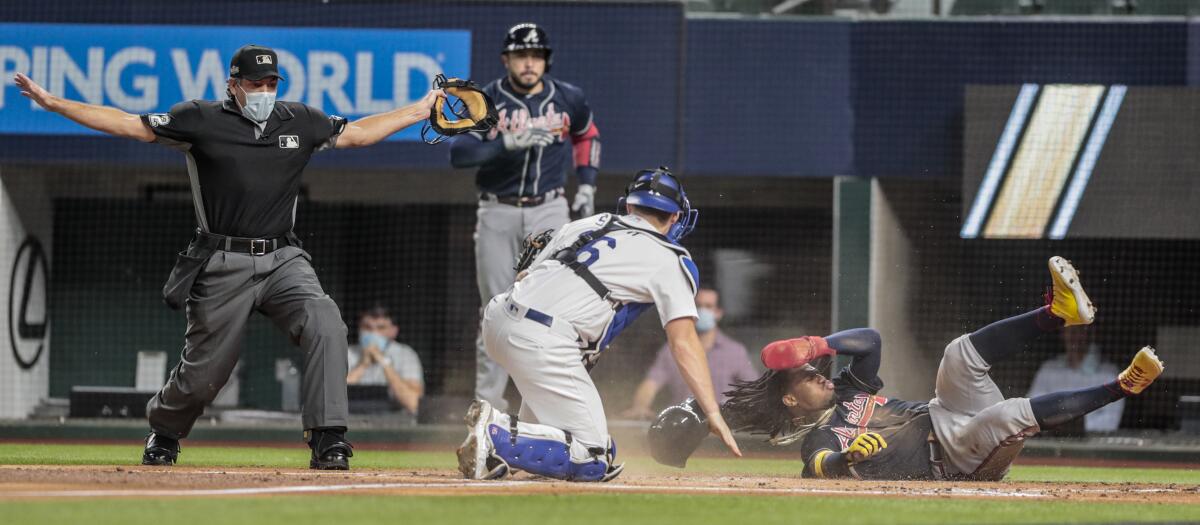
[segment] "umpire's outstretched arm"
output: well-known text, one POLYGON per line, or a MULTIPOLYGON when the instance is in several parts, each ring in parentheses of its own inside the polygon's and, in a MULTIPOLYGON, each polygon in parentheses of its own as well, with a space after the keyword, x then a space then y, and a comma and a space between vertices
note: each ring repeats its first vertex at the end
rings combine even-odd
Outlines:
POLYGON ((382 141, 391 135, 419 122, 429 118, 433 106, 437 99, 445 96, 441 90, 436 89, 430 91, 420 100, 409 105, 390 111, 361 118, 347 124, 345 129, 338 138, 334 148, 348 148, 368 146, 382 141))
POLYGON ((153 142, 156 136, 138 115, 133 115, 112 107, 77 102, 54 95, 22 73, 16 73, 14 80, 22 95, 31 99, 45 110, 57 113, 86 127, 114 136, 130 138, 144 142, 153 142))

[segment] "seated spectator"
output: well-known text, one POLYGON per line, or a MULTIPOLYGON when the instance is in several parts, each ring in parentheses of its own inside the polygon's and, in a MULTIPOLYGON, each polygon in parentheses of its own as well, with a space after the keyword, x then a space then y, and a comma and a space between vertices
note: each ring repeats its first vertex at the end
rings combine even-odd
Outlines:
MULTIPOLYGON (((1090 340, 1092 328, 1065 330, 1059 332, 1063 344, 1064 354, 1046 361, 1040 367, 1035 376, 1027 396, 1031 398, 1053 392, 1086 388, 1112 380, 1120 371, 1116 366, 1102 360, 1098 345, 1090 340)), ((1118 429, 1126 400, 1121 399, 1086 415, 1083 427, 1086 432, 1111 432, 1118 429)))
MULTIPOLYGON (((702 345, 706 352, 712 380, 719 404, 726 400, 725 392, 735 381, 756 379, 759 374, 750 362, 745 346, 730 338, 717 328, 717 324, 724 315, 719 306, 719 296, 716 290, 702 287, 695 296, 698 313, 696 328, 702 345)), ((669 396, 668 404, 677 404, 689 397, 690 391, 672 358, 670 348, 665 344, 658 352, 654 363, 635 392, 632 406, 621 414, 624 418, 649 419, 657 414, 651 407, 661 387, 668 387, 669 396)))
POLYGON ((360 313, 358 326, 359 344, 349 346, 347 384, 352 385, 386 385, 393 404, 397 405, 412 414, 416 414, 420 400, 424 392, 423 371, 418 355, 412 348, 395 340, 398 333, 398 328, 389 312, 383 306, 377 306, 360 313))

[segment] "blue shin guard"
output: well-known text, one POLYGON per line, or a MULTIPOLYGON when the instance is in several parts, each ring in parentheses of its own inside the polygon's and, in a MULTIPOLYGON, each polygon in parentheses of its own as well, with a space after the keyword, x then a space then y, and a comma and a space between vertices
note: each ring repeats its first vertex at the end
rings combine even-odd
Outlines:
POLYGON ((572 440, 570 434, 564 433, 565 441, 542 436, 538 437, 522 435, 515 435, 512 431, 495 424, 490 424, 488 434, 494 446, 494 454, 501 458, 512 468, 551 478, 569 481, 608 481, 616 477, 623 469, 623 465, 612 465, 615 454, 615 446, 611 445, 607 450, 600 447, 588 448, 589 459, 581 462, 578 458, 573 460, 571 452, 572 440))

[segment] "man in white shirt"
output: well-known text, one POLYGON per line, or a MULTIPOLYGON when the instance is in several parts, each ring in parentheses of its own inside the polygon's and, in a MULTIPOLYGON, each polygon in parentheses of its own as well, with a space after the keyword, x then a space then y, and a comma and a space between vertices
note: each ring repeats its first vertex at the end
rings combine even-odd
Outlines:
POLYGON ((616 448, 609 434, 604 409, 587 369, 620 331, 650 307, 656 307, 675 360, 708 420, 708 427, 737 455, 741 455, 717 405, 705 354, 696 331, 697 310, 694 301, 699 273, 688 252, 677 242, 694 228, 696 217, 678 179, 664 168, 638 172, 617 207, 625 215, 601 214, 564 225, 507 292, 494 297, 485 308, 482 329, 486 353, 509 373, 524 399, 518 416, 503 414, 481 399, 472 404, 466 417, 470 432, 458 452, 460 471, 469 479, 500 479, 514 470, 570 481, 608 481, 618 476, 624 467, 615 463, 616 448))
POLYGON ((416 414, 424 391, 423 372, 419 357, 412 348, 395 340, 399 330, 387 309, 379 305, 359 314, 359 343, 349 347, 347 385, 387 385, 390 399, 409 413, 416 414))
MULTIPOLYGON (((1041 365, 1034 378, 1027 396, 1031 398, 1058 391, 1080 389, 1105 382, 1118 373, 1117 366, 1102 360, 1098 346, 1090 340, 1090 328, 1083 330, 1065 330, 1060 332, 1065 354, 1046 361, 1041 365)), ((1087 414, 1084 421, 1085 432, 1112 432, 1118 429, 1126 400, 1122 399, 1087 414)))

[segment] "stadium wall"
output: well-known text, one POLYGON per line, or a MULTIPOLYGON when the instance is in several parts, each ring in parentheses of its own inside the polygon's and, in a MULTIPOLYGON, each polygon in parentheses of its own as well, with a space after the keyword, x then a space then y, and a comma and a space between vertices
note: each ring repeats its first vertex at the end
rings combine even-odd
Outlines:
MULTIPOLYGON (((11 23, 241 26, 248 8, 274 14, 254 21, 262 27, 405 29, 452 28, 470 31, 470 77, 484 81, 500 76, 499 37, 513 23, 533 19, 550 29, 555 48, 554 73, 586 89, 604 138, 606 170, 622 172, 664 163, 701 175, 957 177, 961 168, 963 93, 966 84, 1081 83, 1175 86, 1197 83, 1197 26, 1178 19, 1131 22, 1006 19, 849 21, 834 19, 768 19, 685 17, 680 3, 478 2, 358 2, 326 4, 280 0, 237 4, 237 9, 220 8, 226 1, 185 6, 144 1, 120 2, 105 0, 80 5, 64 1, 7 2, 0 7, 0 20, 11 23)), ((176 156, 159 148, 95 137, 32 137, 12 133, 0 145, 0 161, 138 160, 143 163, 176 164, 176 156)), ((401 169, 446 169, 446 149, 410 141, 389 143, 365 151, 340 151, 316 157, 314 167, 401 169)))

